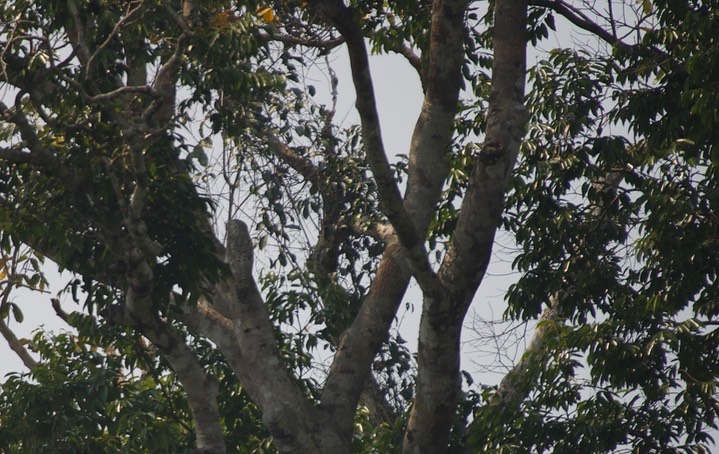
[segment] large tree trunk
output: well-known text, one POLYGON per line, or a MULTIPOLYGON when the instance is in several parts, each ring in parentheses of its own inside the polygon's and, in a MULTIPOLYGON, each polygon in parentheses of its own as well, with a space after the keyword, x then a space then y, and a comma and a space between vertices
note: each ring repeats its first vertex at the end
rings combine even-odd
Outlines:
POLYGON ((494 59, 486 138, 473 170, 449 251, 440 268, 439 277, 447 292, 438 296, 425 294, 419 338, 417 391, 405 438, 404 453, 436 453, 446 451, 451 425, 455 415, 457 398, 460 388, 459 343, 464 317, 489 264, 495 232, 499 224, 504 203, 504 196, 524 132, 526 117, 524 103, 527 0, 498 0, 495 5, 494 48, 494 59))

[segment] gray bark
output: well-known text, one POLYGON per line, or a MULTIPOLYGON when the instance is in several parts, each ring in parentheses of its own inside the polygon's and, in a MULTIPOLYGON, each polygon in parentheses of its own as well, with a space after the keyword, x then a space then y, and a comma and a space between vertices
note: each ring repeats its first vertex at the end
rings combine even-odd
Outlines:
POLYGON ((485 142, 475 164, 448 252, 440 268, 439 277, 448 290, 448 295, 441 299, 425 295, 419 337, 417 391, 405 438, 404 453, 437 453, 446 451, 460 385, 459 370, 459 341, 464 317, 489 263, 495 233, 500 221, 506 188, 518 153, 526 122, 524 99, 526 44, 526 21, 527 5, 525 0, 500 0, 495 3, 494 48, 494 61, 485 142))

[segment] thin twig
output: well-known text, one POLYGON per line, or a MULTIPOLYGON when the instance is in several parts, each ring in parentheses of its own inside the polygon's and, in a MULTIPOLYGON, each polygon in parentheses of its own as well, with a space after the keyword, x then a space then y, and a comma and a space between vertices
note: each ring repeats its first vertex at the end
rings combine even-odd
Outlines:
POLYGON ((130 23, 129 21, 141 10, 144 5, 144 0, 140 0, 139 5, 131 9, 133 1, 128 5, 125 14, 116 24, 112 31, 89 58, 86 64, 86 70, 85 79, 91 77, 94 62, 98 56, 110 43, 117 35, 119 32, 125 25, 130 23))

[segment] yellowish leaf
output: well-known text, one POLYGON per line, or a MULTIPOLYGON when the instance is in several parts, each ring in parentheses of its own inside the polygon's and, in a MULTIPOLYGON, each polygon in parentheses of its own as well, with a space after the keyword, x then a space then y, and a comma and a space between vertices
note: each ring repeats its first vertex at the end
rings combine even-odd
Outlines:
POLYGON ((652 4, 651 0, 638 0, 642 7, 643 13, 649 15, 652 11, 652 4))
POLYGON ((270 23, 274 21, 276 17, 274 10, 270 7, 266 6, 260 6, 257 10, 257 14, 262 18, 265 23, 270 23))
POLYGON ((222 10, 214 14, 211 20, 211 24, 215 27, 219 28, 223 28, 227 26, 229 22, 230 14, 230 10, 222 10))

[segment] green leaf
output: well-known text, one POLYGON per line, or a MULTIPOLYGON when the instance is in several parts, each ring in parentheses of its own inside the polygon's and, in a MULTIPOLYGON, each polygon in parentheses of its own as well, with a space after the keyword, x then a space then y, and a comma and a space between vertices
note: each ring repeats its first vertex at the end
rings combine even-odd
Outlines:
POLYGON ((7 302, 12 312, 14 318, 18 323, 22 323, 24 319, 24 316, 21 310, 17 304, 11 302, 7 302))

